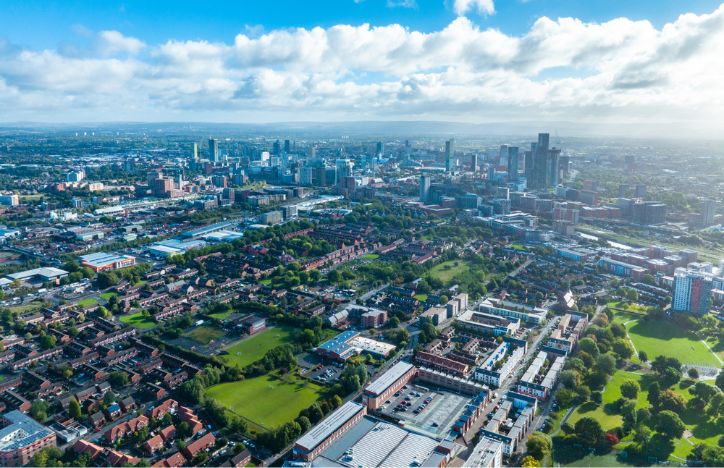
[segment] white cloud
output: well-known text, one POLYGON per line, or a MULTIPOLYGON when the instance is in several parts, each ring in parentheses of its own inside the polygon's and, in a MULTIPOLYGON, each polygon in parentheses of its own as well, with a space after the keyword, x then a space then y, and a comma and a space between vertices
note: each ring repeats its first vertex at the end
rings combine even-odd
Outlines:
POLYGON ((103 55, 112 55, 120 53, 136 54, 142 50, 145 46, 144 42, 136 38, 125 36, 117 31, 109 30, 100 32, 98 44, 99 52, 103 55))
POLYGON ((386 4, 388 8, 418 8, 417 0, 387 0, 386 4))
POLYGON ((495 13, 494 0, 454 0, 453 9, 457 15, 462 16, 474 11, 475 12, 481 15, 491 15, 495 13))
POLYGON ((213 120, 252 120, 262 112, 267 120, 390 119, 437 119, 475 121, 522 120, 563 120, 595 122, 604 118, 646 123, 652 119, 700 121, 723 130, 724 96, 724 5, 707 15, 687 14, 658 29, 649 22, 621 18, 602 23, 589 23, 573 18, 539 18, 524 35, 509 35, 492 28, 482 29, 462 15, 438 31, 421 32, 398 25, 338 25, 327 28, 300 28, 238 34, 232 42, 186 41, 169 40, 153 46, 111 30, 101 33, 97 50, 91 55, 67 55, 61 50, 31 50, 0 41, 0 120, 129 119, 197 119, 200 113, 213 120))

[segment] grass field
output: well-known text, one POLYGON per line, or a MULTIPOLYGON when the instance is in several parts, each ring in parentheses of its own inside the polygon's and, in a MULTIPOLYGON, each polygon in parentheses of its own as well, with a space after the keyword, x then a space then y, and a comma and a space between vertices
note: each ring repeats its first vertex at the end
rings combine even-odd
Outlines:
POLYGON ((77 302, 77 305, 84 308, 90 307, 94 306, 98 304, 98 300, 94 298, 90 297, 81 300, 77 302))
POLYGON ((699 340, 690 336, 686 331, 672 322, 664 320, 655 321, 651 320, 630 320, 626 326, 629 335, 635 346, 637 351, 645 351, 650 360, 659 355, 677 358, 683 363, 690 363, 711 366, 716 366, 720 365, 714 354, 708 350, 704 344, 699 340))
POLYGON ((421 302, 423 302, 427 301, 428 297, 428 295, 426 294, 417 294, 413 296, 415 299, 421 302))
POLYGON ((120 321, 125 324, 134 327, 138 329, 148 329, 153 327, 157 324, 149 318, 144 317, 141 312, 135 314, 129 315, 123 315, 120 317, 120 321))
POLYGON ((362 259, 367 260, 375 260, 379 258, 380 256, 379 254, 375 253, 368 253, 362 257, 362 259))
POLYGON ((237 382, 224 383, 209 388, 206 393, 232 412, 250 420, 268 429, 279 426, 295 419, 301 410, 308 407, 322 395, 322 387, 295 376, 286 376, 282 378, 275 375, 265 375, 237 382))
POLYGON ((43 301, 34 301, 29 303, 20 305, 12 306, 7 309, 16 314, 22 314, 34 311, 39 310, 43 307, 43 301))
POLYGON ((199 326, 184 334, 184 336, 203 344, 207 344, 216 339, 222 336, 226 333, 224 331, 212 326, 199 326))
POLYGON ((254 336, 239 341, 226 348, 227 354, 221 357, 228 364, 240 367, 244 367, 262 358, 266 352, 278 346, 291 342, 292 330, 281 327, 272 327, 254 336))
POLYGON ((118 295, 118 293, 113 291, 109 291, 101 294, 100 295, 101 298, 107 301, 112 297, 117 297, 118 295))
POLYGON ((453 278, 459 274, 466 272, 469 268, 465 261, 461 260, 450 260, 437 265, 432 268, 429 273, 431 277, 436 278, 446 284, 450 282, 453 278))

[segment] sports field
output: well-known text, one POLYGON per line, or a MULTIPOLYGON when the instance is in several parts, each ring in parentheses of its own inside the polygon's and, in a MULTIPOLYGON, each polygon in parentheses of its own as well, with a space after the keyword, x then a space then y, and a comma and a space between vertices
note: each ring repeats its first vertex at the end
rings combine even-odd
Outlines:
POLYGON ((244 367, 262 358, 271 349, 284 344, 291 342, 292 330, 284 327, 272 327, 254 336, 240 340, 224 349, 228 353, 221 357, 227 364, 239 367, 244 367))
POLYGON ((120 321, 125 324, 134 327, 138 329, 146 329, 154 327, 157 324, 149 318, 144 317, 140 311, 139 313, 128 315, 124 315, 120 316, 120 321))
POLYGON ((296 376, 289 376, 279 377, 275 375, 266 375, 241 381, 225 383, 210 387, 206 393, 232 412, 247 419, 267 429, 273 428, 294 420, 302 409, 309 407, 321 396, 322 387, 316 384, 304 380, 296 376))

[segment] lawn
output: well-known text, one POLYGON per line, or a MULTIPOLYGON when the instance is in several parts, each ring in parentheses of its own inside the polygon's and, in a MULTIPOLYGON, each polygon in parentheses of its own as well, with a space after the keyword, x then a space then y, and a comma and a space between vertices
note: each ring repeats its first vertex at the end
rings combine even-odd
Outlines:
POLYGON ((86 308, 94 306, 98 304, 98 300, 92 297, 88 297, 81 300, 77 302, 77 305, 83 308, 86 308))
POLYGON ((579 467, 607 467, 630 466, 630 465, 623 464, 618 461, 614 453, 608 453, 610 454, 600 455, 590 454, 582 458, 564 466, 579 467))
POLYGON ((429 273, 431 277, 436 278, 445 284, 449 283, 454 277, 467 271, 469 268, 465 261, 461 260, 451 260, 444 262, 437 265, 432 268, 429 273))
POLYGON ((316 384, 304 380, 296 376, 285 376, 281 378, 270 374, 241 381, 225 383, 208 388, 207 394, 232 412, 256 423, 267 429, 273 428, 294 420, 301 410, 312 405, 322 395, 322 387, 316 384))
POLYGON ((415 299, 421 302, 423 302, 427 301, 428 297, 428 295, 426 294, 417 294, 413 296, 415 299))
POLYGON ((291 342, 293 330, 282 327, 272 327, 254 336, 239 341, 224 349, 228 353, 221 357, 227 364, 240 367, 244 367, 262 358, 266 352, 278 346, 291 342))
POLYGON ((34 301, 26 304, 18 305, 9 307, 9 310, 15 314, 23 314, 41 309, 44 305, 42 301, 34 301))
POLYGON ((207 344, 214 340, 224 336, 225 332, 224 331, 212 326, 200 326, 193 329, 188 332, 184 333, 184 336, 191 339, 203 344, 207 344))
POLYGON ((120 317, 120 321, 125 324, 134 327, 138 329, 148 329, 153 327, 157 324, 149 318, 144 317, 140 311, 138 313, 130 315, 123 315, 120 317))
MULTIPOLYGON (((606 412, 605 406, 614 402, 621 398, 620 387, 622 383, 628 380, 637 381, 643 388, 642 381, 642 375, 629 372, 622 370, 617 370, 608 382, 602 394, 602 398, 603 404, 599 406, 589 403, 584 404, 580 406, 572 413, 567 422, 572 425, 580 419, 587 416, 592 417, 600 422, 604 430, 609 430, 622 424, 622 419, 620 415, 606 412)), ((647 397, 647 392, 644 389, 637 394, 636 408, 642 408, 648 406, 647 397)))
POLYGON ((117 297, 118 295, 118 293, 114 291, 109 291, 111 292, 107 292, 100 294, 100 296, 101 298, 107 301, 110 300, 111 297, 117 297))
POLYGON ((686 331, 672 322, 665 320, 630 320, 626 326, 629 335, 635 346, 637 351, 645 351, 651 360, 659 355, 677 358, 683 363, 696 364, 715 367, 720 365, 714 354, 708 350, 704 344, 699 340, 690 336, 686 331))
POLYGON ((379 254, 375 253, 368 253, 362 257, 362 259, 367 260, 375 260, 379 258, 380 256, 379 254))

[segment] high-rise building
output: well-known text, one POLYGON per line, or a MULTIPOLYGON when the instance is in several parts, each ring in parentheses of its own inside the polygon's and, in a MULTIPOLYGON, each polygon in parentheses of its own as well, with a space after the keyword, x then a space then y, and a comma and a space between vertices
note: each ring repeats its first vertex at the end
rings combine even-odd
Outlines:
POLYGON ((421 175, 419 179, 419 197, 421 202, 427 203, 429 198, 430 193, 431 181, 431 177, 426 175, 421 175))
POLYGON ((378 157, 379 157, 383 156, 384 152, 384 146, 383 142, 379 141, 376 144, 375 156, 378 157))
POLYGON ((637 202, 632 205, 632 212, 633 222, 642 225, 652 225, 665 223, 666 219, 667 206, 666 204, 654 201, 648 201, 644 202, 637 202))
POLYGON ((559 183, 559 178, 560 174, 559 167, 559 159, 561 151, 562 150, 554 148, 549 150, 549 156, 547 162, 548 178, 546 182, 546 188, 551 186, 556 187, 559 183))
POLYGON ((714 200, 708 199, 703 199, 701 202, 701 207, 702 227, 707 227, 713 225, 716 213, 716 205, 714 200))
POLYGON ((499 151, 498 158, 496 166, 501 166, 499 165, 507 166, 508 156, 508 145, 504 144, 500 146, 499 151))
POLYGON ((507 161, 507 167, 508 177, 509 181, 514 182, 518 180, 519 149, 517 146, 516 146, 512 146, 507 149, 508 156, 507 161))
POLYGON ((446 172, 452 172, 454 169, 454 139, 446 140, 445 147, 445 168, 446 172))
POLYGON ((291 152, 291 144, 289 139, 285 139, 284 142, 284 152, 288 154, 292 153, 291 152))
POLYGON ((281 145, 280 140, 277 139, 273 144, 272 154, 276 156, 278 156, 281 152, 281 145))
POLYGON ((532 183, 534 163, 533 162, 533 156, 535 149, 535 143, 531 143, 531 150, 525 151, 524 156, 524 173, 526 178, 528 182, 528 187, 532 183))
POLYGON ((214 162, 220 162, 219 142, 218 139, 212 139, 214 138, 208 140, 209 146, 209 159, 214 162))
POLYGON ((192 145, 192 159, 194 162, 198 161, 198 144, 194 142, 192 145))
POLYGON ((473 153, 471 156, 471 171, 473 172, 477 172, 478 170, 478 155, 477 153, 473 153))
POLYGON ((672 310, 676 312, 685 312, 700 315, 706 314, 710 310, 711 302, 712 276, 704 273, 683 268, 676 268, 674 275, 674 279, 672 295, 672 310))

